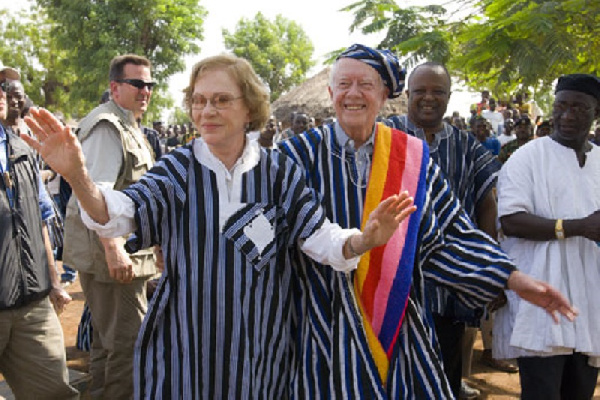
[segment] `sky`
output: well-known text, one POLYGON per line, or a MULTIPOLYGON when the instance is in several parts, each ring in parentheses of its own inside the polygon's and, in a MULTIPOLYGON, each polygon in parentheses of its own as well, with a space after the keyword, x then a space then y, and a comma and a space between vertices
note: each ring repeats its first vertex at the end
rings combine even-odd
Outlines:
MULTIPOLYGON (((350 12, 339 12, 340 9, 355 2, 357 0, 304 0, 293 2, 288 1, 256 0, 247 1, 239 0, 200 0, 200 4, 209 12, 204 22, 204 39, 199 42, 201 54, 185 57, 186 68, 184 72, 173 75, 169 80, 169 91, 178 105, 183 98, 182 91, 187 84, 194 63, 205 57, 225 52, 222 36, 222 28, 233 31, 240 18, 253 18, 259 10, 266 18, 273 20, 278 14, 299 24, 311 39, 315 49, 313 57, 317 64, 308 74, 307 79, 322 70, 325 55, 331 51, 350 46, 354 43, 360 43, 371 46, 377 45, 382 36, 369 35, 365 36, 358 32, 350 34, 349 29, 354 15, 350 12)), ((458 111, 465 117, 469 115, 469 105, 479 100, 479 95, 475 93, 468 93, 454 85, 453 91, 447 113, 458 111)), ((26 0, 0 0, 0 7, 15 12, 27 5, 26 0)), ((400 0, 403 5, 411 3, 422 4, 426 2, 418 1, 400 0)), ((441 3, 444 1, 429 1, 428 3, 441 3)), ((7 60, 3 60, 4 64, 11 65, 7 60)))
POLYGON ((187 85, 192 66, 202 58, 226 52, 223 42, 222 29, 233 32, 238 21, 242 18, 252 19, 259 11, 268 19, 273 20, 278 14, 299 24, 308 35, 314 46, 313 58, 316 62, 316 66, 309 71, 308 78, 322 70, 326 54, 334 50, 345 47, 357 42, 369 45, 377 45, 376 38, 370 38, 358 33, 350 34, 348 28, 352 22, 352 13, 338 11, 353 0, 305 0, 294 2, 290 2, 267 0, 237 1, 217 0, 201 0, 200 4, 209 12, 204 24, 204 38, 199 44, 202 52, 198 55, 186 57, 186 71, 172 76, 169 83, 170 91, 176 100, 181 96, 181 92, 187 85))

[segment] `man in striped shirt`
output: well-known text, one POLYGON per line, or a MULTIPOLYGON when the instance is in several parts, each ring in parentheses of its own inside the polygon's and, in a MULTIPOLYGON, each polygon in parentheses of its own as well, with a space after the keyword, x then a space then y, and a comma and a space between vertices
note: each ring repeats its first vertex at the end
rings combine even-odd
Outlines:
MULTIPOLYGON (((475 228, 451 190, 451 186, 435 163, 428 157, 425 170, 426 196, 422 207, 411 287, 394 348, 387 354, 389 367, 383 378, 370 348, 359 302, 354 290, 354 273, 340 273, 311 266, 311 261, 299 254, 302 268, 295 270, 295 315, 297 324, 292 377, 292 395, 297 398, 365 398, 376 399, 399 398, 453 398, 452 393, 442 368, 428 304, 424 294, 424 279, 431 279, 452 289, 462 301, 472 307, 483 306, 507 287, 536 304, 544 306, 550 304, 552 298, 564 300, 554 289, 519 272, 489 237, 475 228)), ((340 55, 332 69, 329 91, 336 110, 337 122, 312 129, 280 144, 280 148, 298 162, 304 169, 308 184, 316 190, 328 217, 343 227, 360 227, 371 169, 374 139, 378 128, 374 121, 386 98, 398 97, 402 89, 398 61, 392 54, 355 44, 340 55)))

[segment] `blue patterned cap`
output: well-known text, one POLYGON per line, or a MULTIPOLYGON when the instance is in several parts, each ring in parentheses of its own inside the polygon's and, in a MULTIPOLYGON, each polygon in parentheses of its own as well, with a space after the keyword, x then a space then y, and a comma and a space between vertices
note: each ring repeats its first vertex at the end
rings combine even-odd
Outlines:
POLYGON ((336 60, 343 58, 352 58, 364 62, 373 68, 378 72, 389 91, 388 98, 396 98, 400 95, 404 87, 406 72, 405 68, 401 68, 397 57, 390 50, 378 50, 359 44, 354 44, 348 48, 338 56, 336 60))

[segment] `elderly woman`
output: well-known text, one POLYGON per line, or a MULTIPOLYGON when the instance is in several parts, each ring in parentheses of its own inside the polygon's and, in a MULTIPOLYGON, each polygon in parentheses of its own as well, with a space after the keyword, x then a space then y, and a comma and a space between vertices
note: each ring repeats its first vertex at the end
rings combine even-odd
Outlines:
POLYGON ((96 187, 87 176, 80 147, 74 135, 44 110, 34 111, 28 122, 39 140, 27 140, 50 164, 70 182, 84 210, 86 224, 106 237, 135 232, 129 243, 130 251, 159 243, 164 253, 165 269, 139 335, 135 353, 135 398, 288 398, 292 301, 290 285, 293 263, 290 254, 296 246, 316 260, 339 270, 355 269, 359 255, 373 247, 384 244, 397 229, 400 222, 415 210, 407 194, 394 195, 383 201, 371 215, 362 233, 357 230, 344 230, 326 220, 312 190, 307 189, 300 169, 285 156, 275 151, 261 149, 256 141, 247 140, 245 133, 263 127, 269 116, 268 93, 248 63, 240 58, 222 55, 203 60, 194 67, 186 96, 189 113, 201 137, 162 158, 140 181, 121 192, 96 187))

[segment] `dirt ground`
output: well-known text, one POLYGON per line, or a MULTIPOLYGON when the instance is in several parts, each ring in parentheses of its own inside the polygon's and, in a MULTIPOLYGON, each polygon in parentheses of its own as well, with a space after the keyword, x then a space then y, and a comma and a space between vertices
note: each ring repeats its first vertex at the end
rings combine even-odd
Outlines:
MULTIPOLYGON (((473 368, 472 377, 468 380, 472 387, 479 389, 482 394, 479 399, 510 399, 519 398, 520 392, 519 378, 517 374, 513 374, 497 371, 485 366, 478 362, 482 352, 482 344, 479 336, 475 345, 472 368, 473 368)), ((60 316, 65 336, 65 342, 67 349, 68 367, 83 372, 88 372, 89 362, 89 358, 88 353, 82 352, 76 349, 76 343, 77 329, 83 308, 84 298, 78 281, 67 287, 67 290, 74 299, 60 316)), ((595 393, 594 400, 600 400, 600 382, 595 393)))

